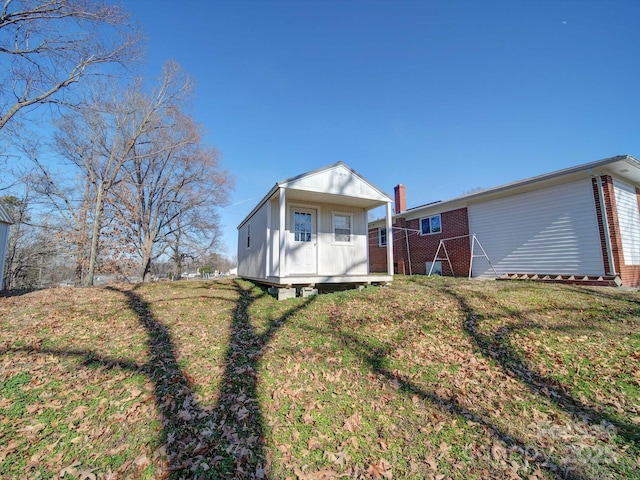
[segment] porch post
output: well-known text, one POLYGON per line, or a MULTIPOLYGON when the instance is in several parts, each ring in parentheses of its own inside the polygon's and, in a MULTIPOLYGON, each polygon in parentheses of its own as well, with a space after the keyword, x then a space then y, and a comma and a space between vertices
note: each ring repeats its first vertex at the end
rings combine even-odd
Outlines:
POLYGON ((266 209, 267 207, 266 216, 267 216, 266 223, 266 250, 265 273, 265 279, 269 277, 271 273, 272 258, 272 254, 274 247, 272 244, 272 230, 271 199, 268 199, 266 203, 266 209))
POLYGON ((386 207, 386 221, 387 243, 387 273, 393 276, 394 272, 393 245, 392 218, 391 202, 387 202, 386 207))
POLYGON ((287 272, 286 265, 286 204, 285 189, 280 186, 279 193, 279 238, 280 242, 279 249, 279 276, 282 277, 286 276, 287 272))

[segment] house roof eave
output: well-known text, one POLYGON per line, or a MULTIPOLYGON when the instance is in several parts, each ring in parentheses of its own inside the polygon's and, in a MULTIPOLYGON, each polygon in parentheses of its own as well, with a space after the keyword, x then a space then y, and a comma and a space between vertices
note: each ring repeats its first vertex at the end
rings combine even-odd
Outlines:
MULTIPOLYGON (((499 197, 505 194, 520 190, 524 190, 537 184, 553 183, 554 181, 569 177, 579 178, 585 175, 589 176, 597 174, 623 172, 625 164, 636 170, 640 180, 640 161, 629 154, 610 157, 592 162, 548 173, 501 185, 480 191, 464 195, 440 202, 435 202, 419 207, 415 207, 393 215, 393 220, 400 218, 411 219, 423 217, 432 212, 448 211, 457 208, 461 208, 473 203, 495 197, 499 197)), ((382 219, 377 219, 369 223, 370 228, 375 228, 382 219)))

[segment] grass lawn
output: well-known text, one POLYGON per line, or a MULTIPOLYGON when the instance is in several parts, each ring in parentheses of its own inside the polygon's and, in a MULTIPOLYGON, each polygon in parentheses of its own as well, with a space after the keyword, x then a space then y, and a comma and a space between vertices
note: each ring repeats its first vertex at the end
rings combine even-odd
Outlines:
POLYGON ((522 282, 489 282, 447 278, 397 277, 391 287, 341 292, 278 302, 259 287, 243 280, 193 281, 99 288, 58 288, 0 299, 0 478, 136 479, 141 478, 267 478, 271 479, 398 478, 441 479, 640 478, 640 292, 522 282))

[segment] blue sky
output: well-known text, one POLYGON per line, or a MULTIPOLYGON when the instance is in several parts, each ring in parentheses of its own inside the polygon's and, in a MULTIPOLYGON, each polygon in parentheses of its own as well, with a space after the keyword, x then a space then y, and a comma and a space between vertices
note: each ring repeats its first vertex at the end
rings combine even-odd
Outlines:
POLYGON ((231 205, 221 210, 227 255, 236 255, 236 227, 276 181, 342 160, 392 197, 394 184, 406 185, 408 207, 451 198, 475 188, 488 187, 619 154, 640 155, 640 37, 637 32, 640 2, 631 0, 584 1, 267 1, 125 0, 124 5, 139 22, 147 38, 148 61, 143 71, 157 77, 165 60, 173 59, 198 81, 193 115, 207 130, 207 140, 223 152, 223 163, 236 179, 231 205))

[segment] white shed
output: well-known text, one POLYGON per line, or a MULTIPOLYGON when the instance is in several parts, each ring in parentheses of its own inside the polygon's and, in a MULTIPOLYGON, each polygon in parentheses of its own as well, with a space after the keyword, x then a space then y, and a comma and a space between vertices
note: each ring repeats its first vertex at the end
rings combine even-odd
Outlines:
POLYGON ((238 226, 238 276, 279 287, 291 288, 341 283, 360 284, 383 284, 391 281, 393 276, 392 240, 388 241, 388 252, 387 273, 371 275, 369 270, 368 227, 368 211, 386 205, 386 221, 391 232, 391 198, 342 162, 338 163, 278 182, 238 226))
POLYGON ((9 232, 9 226, 13 223, 8 213, 4 207, 0 203, 0 290, 4 290, 4 274, 6 254, 6 250, 8 242, 9 232))

